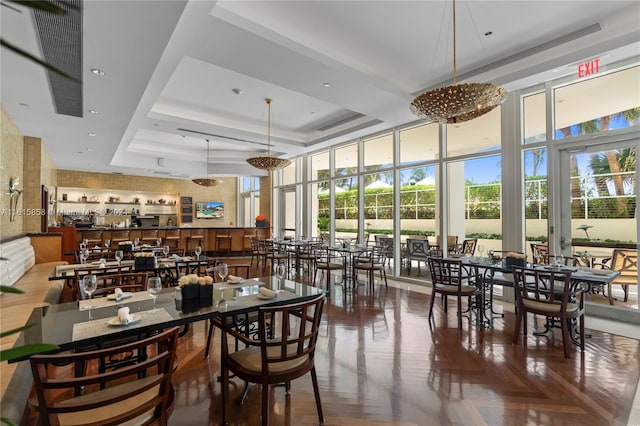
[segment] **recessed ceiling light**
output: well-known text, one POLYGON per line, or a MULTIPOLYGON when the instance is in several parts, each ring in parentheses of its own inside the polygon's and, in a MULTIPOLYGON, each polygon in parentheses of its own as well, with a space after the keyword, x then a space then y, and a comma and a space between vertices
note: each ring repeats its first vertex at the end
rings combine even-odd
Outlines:
POLYGON ((153 126, 157 127, 160 125, 157 123, 153 123, 153 126))
POLYGON ((76 152, 79 154, 83 154, 85 152, 81 151, 76 152))
POLYGON ((94 133, 90 132, 89 134, 88 132, 88 136, 92 137, 96 136, 96 133, 94 133))
POLYGON ((91 152, 95 151, 95 148, 91 147, 89 147, 88 146, 87 151, 91 152))
POLYGON ((242 94, 242 90, 238 88, 234 88, 233 87, 232 92, 238 95, 242 94))
POLYGON ((29 107, 29 104, 25 103, 19 103, 19 105, 25 107, 29 107))
POLYGON ((489 36, 492 35, 492 31, 488 31, 484 33, 485 36, 489 36))
POLYGON ((327 82, 325 82, 324 84, 323 82, 323 87, 327 88, 331 86, 331 84, 327 82))
POLYGON ((99 114, 99 111, 92 109, 88 110, 90 112, 88 113, 95 114, 99 114))
POLYGON ((96 68, 92 68, 91 71, 93 73, 96 75, 100 76, 104 76, 105 75, 104 71, 101 70, 96 68))

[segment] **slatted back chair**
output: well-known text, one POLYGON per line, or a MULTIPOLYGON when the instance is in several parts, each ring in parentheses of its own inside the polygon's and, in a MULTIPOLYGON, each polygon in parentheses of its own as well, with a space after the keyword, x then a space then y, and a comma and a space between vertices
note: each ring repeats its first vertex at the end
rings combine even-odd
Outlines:
POLYGON ((192 274, 201 275, 199 276, 205 275, 210 267, 215 266, 215 261, 211 260, 202 260, 198 261, 194 260, 195 261, 175 261, 175 276, 177 280, 182 276, 192 274))
POLYGON ((482 282, 482 278, 476 269, 465 269, 460 259, 449 259, 445 258, 429 257, 428 262, 431 275, 432 285, 433 284, 428 317, 430 322, 432 318, 434 302, 437 294, 443 295, 444 310, 446 314, 447 310, 447 301, 448 297, 452 296, 456 298, 458 311, 457 310, 458 329, 462 329, 462 317, 465 312, 471 313, 472 297, 476 297, 476 305, 480 306, 479 296, 481 295, 482 282), (462 310, 462 298, 468 298, 468 307, 466 311, 462 310))
POLYGON ((321 246, 315 249, 313 285, 315 286, 318 271, 322 271, 322 274, 326 274, 326 290, 330 293, 330 279, 331 271, 342 271, 344 277, 346 274, 346 269, 347 263, 344 255, 338 251, 331 250, 327 247, 321 246))
POLYGON ((166 425, 174 405, 174 391, 171 382, 176 356, 176 346, 179 329, 176 327, 151 337, 108 348, 85 352, 31 356, 30 361, 34 381, 35 397, 29 400, 29 405, 39 413, 39 424, 48 425, 68 424, 97 425, 118 425, 126 423, 139 425, 158 424, 166 425), (77 378, 76 373, 85 371, 84 367, 109 358, 116 358, 133 352, 146 354, 146 357, 138 357, 136 361, 120 368, 104 372, 96 372, 90 368, 85 373, 77 378), (76 396, 74 391, 79 388, 83 388, 83 395, 76 396), (71 368, 58 366, 71 364, 71 368))
POLYGON ((120 274, 131 271, 131 265, 115 265, 113 266, 109 266, 102 268, 96 266, 95 268, 82 268, 74 270, 75 278, 75 287, 74 298, 77 300, 84 300, 85 296, 81 284, 85 275, 95 275, 98 280, 98 288, 108 285, 112 285, 100 277, 109 275, 120 274))
POLYGON ((353 265, 353 276, 357 278, 358 271, 363 271, 367 273, 369 287, 373 292, 374 284, 374 280, 375 272, 378 271, 380 275, 380 279, 384 279, 385 286, 388 287, 387 279, 385 270, 386 256, 383 250, 379 247, 373 247, 359 254, 353 265))
POLYGON ((290 393, 290 382, 311 372, 312 381, 317 411, 320 423, 324 425, 324 419, 318 385, 314 359, 317 338, 325 297, 320 296, 309 301, 290 305, 260 308, 258 316, 258 326, 259 334, 257 340, 248 338, 233 327, 228 327, 222 321, 222 351, 221 355, 222 385, 222 423, 226 425, 226 404, 229 392, 229 377, 230 373, 245 381, 262 385, 262 425, 268 425, 271 408, 269 404, 269 387, 274 384, 285 383, 287 393, 290 393), (228 334, 245 343, 249 347, 234 352, 230 351, 227 338, 228 334))
POLYGON ((513 343, 518 344, 521 326, 524 336, 524 340, 526 345, 527 327, 527 313, 548 317, 557 318, 562 330, 564 357, 570 359, 569 348, 571 341, 570 334, 574 328, 571 324, 571 320, 579 319, 579 339, 581 351, 584 352, 584 315, 585 311, 583 289, 578 289, 574 291, 571 284, 571 271, 542 270, 513 266, 512 268, 515 281, 517 316, 514 332, 513 343))
POLYGON ((146 272, 127 272, 129 273, 112 274, 99 276, 98 279, 99 283, 97 288, 92 295, 92 297, 101 297, 106 296, 115 292, 116 288, 120 289, 124 292, 136 292, 145 290, 149 274, 146 272), (103 285, 100 285, 101 281, 103 285))

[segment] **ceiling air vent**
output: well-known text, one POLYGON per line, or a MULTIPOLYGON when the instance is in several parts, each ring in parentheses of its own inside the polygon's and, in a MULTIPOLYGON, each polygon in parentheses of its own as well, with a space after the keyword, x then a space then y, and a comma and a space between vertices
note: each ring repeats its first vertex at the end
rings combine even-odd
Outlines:
POLYGON ((65 9, 66 13, 61 15, 39 10, 33 12, 45 62, 62 71, 76 80, 72 80, 52 71, 47 71, 56 112, 60 114, 78 117, 83 117, 82 78, 82 16, 83 0, 67 0, 63 2, 55 2, 65 9))

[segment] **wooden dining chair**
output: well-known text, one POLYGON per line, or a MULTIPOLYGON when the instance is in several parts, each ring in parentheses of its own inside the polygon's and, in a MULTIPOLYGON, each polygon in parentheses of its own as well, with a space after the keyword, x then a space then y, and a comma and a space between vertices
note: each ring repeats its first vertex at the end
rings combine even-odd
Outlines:
POLYGON ((600 265, 604 269, 608 269, 620 272, 618 276, 608 283, 608 289, 607 293, 609 298, 610 304, 613 306, 612 285, 617 284, 622 286, 624 294, 624 302, 628 302, 629 291, 629 287, 633 285, 638 286, 638 251, 635 249, 614 249, 612 257, 610 261, 604 262, 600 265))
POLYGON ((324 420, 314 360, 316 344, 325 298, 321 295, 309 301, 286 305, 260 308, 258 314, 258 339, 250 339, 232 327, 228 327, 224 321, 219 323, 222 329, 221 369, 222 373, 222 423, 227 425, 227 409, 226 405, 229 393, 229 373, 242 380, 262 385, 262 425, 269 425, 269 414, 271 410, 269 403, 269 385, 285 383, 287 395, 291 390, 290 382, 309 373, 311 374, 317 411, 320 424, 324 424, 324 420), (246 344, 246 348, 233 352, 229 351, 228 334, 246 344), (277 318, 276 322, 271 320, 277 318))
POLYGON ((78 268, 74 270, 75 279, 74 294, 74 300, 84 300, 84 292, 80 285, 85 275, 95 275, 98 280, 98 288, 99 288, 110 282, 100 278, 100 277, 109 275, 120 274, 131 271, 131 265, 115 265, 102 268, 98 267, 86 268, 78 268))
MULTIPOLYGON (((124 273, 103 275, 98 277, 98 281, 102 281, 103 285, 99 284, 97 289, 93 292, 92 297, 103 297, 115 292, 116 288, 120 289, 124 292, 136 292, 145 290, 149 274, 146 272, 126 272, 124 273)), ((85 299, 84 294, 81 300, 85 299)))
POLYGON ((585 310, 583 289, 572 290, 571 271, 543 270, 513 266, 512 269, 515 282, 517 316, 514 330, 513 343, 517 345, 519 340, 521 329, 524 336, 524 341, 526 345, 527 327, 527 317, 529 313, 541 316, 550 319, 557 319, 561 326, 563 343, 564 357, 570 359, 569 348, 571 342, 570 333, 573 326, 572 321, 578 319, 579 324, 578 329, 580 348, 584 353, 584 316, 585 310))
POLYGON ((35 397, 29 400, 29 406, 38 413, 38 424, 47 425, 71 424, 84 425, 118 425, 126 423, 139 425, 158 424, 165 425, 174 408, 174 391, 171 380, 176 360, 176 346, 179 328, 175 327, 151 337, 121 345, 93 351, 47 355, 35 355, 29 358, 34 381, 35 397), (136 361, 115 370, 95 372, 95 364, 102 359, 118 357, 132 352, 146 354, 146 357, 138 357, 136 361), (89 366, 85 375, 77 376, 78 371, 84 371, 84 366, 89 366), (76 389, 82 389, 82 395, 75 395, 76 389), (78 362, 83 368, 73 368, 78 362))
POLYGON ((476 297, 476 306, 481 306, 480 298, 482 290, 482 277, 477 271, 477 269, 465 269, 460 259, 453 259, 430 257, 428 263, 431 275, 432 285, 432 291, 428 316, 429 321, 432 321, 434 301, 437 295, 443 296, 444 311, 447 312, 447 299, 452 296, 456 298, 457 308, 458 329, 462 329, 462 315, 470 311, 472 306, 472 297, 476 297), (467 298, 468 302, 468 307, 464 312, 462 309, 462 298, 467 298))

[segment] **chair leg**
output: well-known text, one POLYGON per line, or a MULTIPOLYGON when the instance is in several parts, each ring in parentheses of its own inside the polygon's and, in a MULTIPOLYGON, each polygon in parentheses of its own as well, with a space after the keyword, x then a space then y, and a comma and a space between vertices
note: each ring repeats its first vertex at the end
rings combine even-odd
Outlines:
MULTIPOLYGON (((221 385, 222 413, 222 425, 228 425, 226 407, 226 402, 229 390, 229 373, 223 355, 221 362, 221 377, 222 381, 221 385)), ((226 346, 226 342, 224 342, 226 339, 225 333, 223 332, 223 342, 222 345, 226 347, 222 351, 223 354, 227 353, 226 346)))
POLYGON ((516 321, 514 329, 513 344, 516 345, 518 344, 522 323, 523 309, 519 309, 516 317, 516 321))
POLYGON ((580 342, 580 346, 581 352, 584 352, 585 342, 584 320, 584 315, 579 316, 579 324, 580 342))
POLYGON ((315 366, 311 370, 312 381, 314 390, 314 394, 315 398, 319 421, 319 425, 324 425, 324 419, 318 384, 315 366))
POLYGON ((428 316, 428 320, 431 321, 433 313, 433 308, 436 295, 436 292, 434 288, 432 291, 432 292, 429 310, 428 316))
POLYGON ((612 292, 612 285, 610 281, 608 284, 608 288, 607 293, 608 291, 608 297, 610 305, 614 305, 614 302, 612 292))
POLYGON ((262 422, 261 422, 263 426, 269 426, 269 413, 270 409, 269 404, 269 385, 263 382, 262 387, 262 422))
POLYGON ((212 321, 213 320, 209 320, 209 327, 207 341, 205 353, 205 359, 209 359, 209 353, 214 332, 214 325, 212 321))
POLYGON ((629 285, 624 284, 622 285, 621 285, 624 292, 624 302, 626 302, 628 301, 629 291, 629 285))
POLYGON ((569 332, 568 332, 570 320, 565 318, 561 320, 561 326, 563 345, 564 356, 567 360, 568 359, 570 358, 569 349, 569 332))
POLYGON ((463 297, 459 296, 457 298, 457 309, 458 325, 458 329, 461 330, 462 328, 462 298, 463 297))

